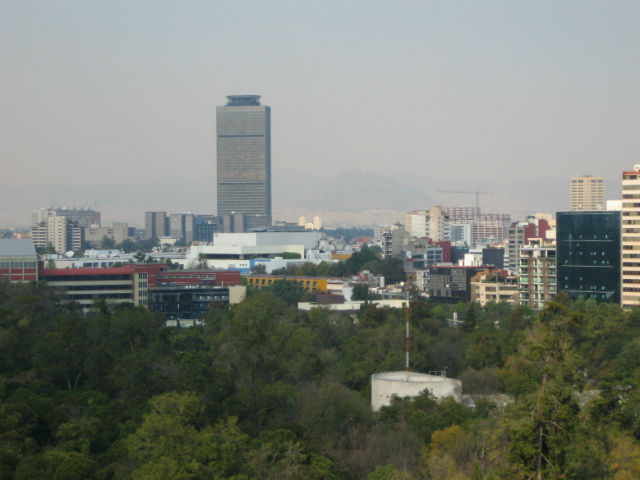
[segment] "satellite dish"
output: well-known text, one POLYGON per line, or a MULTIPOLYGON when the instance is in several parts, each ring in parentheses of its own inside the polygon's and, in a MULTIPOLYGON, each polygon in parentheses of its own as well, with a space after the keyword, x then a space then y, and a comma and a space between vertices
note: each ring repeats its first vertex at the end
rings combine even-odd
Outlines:
POLYGON ((73 251, 69 251, 65 253, 65 256, 68 258, 72 258, 74 256, 74 252, 73 251))

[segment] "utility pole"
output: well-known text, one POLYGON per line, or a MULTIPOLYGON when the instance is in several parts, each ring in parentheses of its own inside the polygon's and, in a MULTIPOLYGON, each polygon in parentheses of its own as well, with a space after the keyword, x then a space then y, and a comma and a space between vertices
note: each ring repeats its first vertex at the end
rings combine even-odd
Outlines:
POLYGON ((406 323, 406 377, 407 383, 409 380, 410 373, 409 367, 410 369, 410 353, 409 355, 410 349, 410 311, 409 292, 408 285, 406 285, 406 323))

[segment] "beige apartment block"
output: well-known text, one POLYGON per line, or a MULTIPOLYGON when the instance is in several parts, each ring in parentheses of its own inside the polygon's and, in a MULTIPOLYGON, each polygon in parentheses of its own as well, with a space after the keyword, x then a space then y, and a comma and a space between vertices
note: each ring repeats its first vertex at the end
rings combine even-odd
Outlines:
POLYGON ((624 171, 622 175, 622 213, 621 240, 622 250, 621 254, 622 268, 622 288, 621 303, 623 307, 634 307, 640 305, 640 165, 635 165, 633 171, 624 171))
POLYGON ((604 178, 601 176, 594 176, 587 175, 581 176, 571 177, 570 192, 570 211, 583 211, 602 210, 605 208, 604 193, 604 178))
POLYGON ((494 269, 481 272, 475 275, 471 280, 471 302, 478 302, 482 307, 491 302, 499 303, 502 302, 512 305, 519 304, 519 285, 517 277, 504 275, 503 270, 492 270, 494 269))
POLYGON ((434 206, 427 210, 416 210, 405 214, 405 229, 409 236, 419 238, 427 237, 436 242, 450 239, 449 224, 449 220, 442 207, 434 206))

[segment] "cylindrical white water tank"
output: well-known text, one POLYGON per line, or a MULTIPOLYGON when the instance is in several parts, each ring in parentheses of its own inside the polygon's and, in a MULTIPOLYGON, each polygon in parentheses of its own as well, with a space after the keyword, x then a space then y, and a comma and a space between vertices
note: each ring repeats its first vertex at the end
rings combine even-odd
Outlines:
POLYGON ((406 371, 395 371, 393 372, 384 372, 373 374, 371 380, 371 398, 372 410, 377 411, 383 406, 389 406, 394 395, 400 398, 407 397, 414 397, 419 395, 427 389, 436 400, 447 397, 452 397, 457 401, 461 401, 462 389, 462 385, 460 380, 438 375, 433 375, 411 372, 407 375, 406 371))

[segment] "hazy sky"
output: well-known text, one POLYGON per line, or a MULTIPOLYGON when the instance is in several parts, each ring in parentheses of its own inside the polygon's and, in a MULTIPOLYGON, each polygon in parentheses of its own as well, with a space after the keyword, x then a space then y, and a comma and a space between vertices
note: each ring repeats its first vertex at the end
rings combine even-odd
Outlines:
MULTIPOLYGON (((329 178, 348 171, 365 170, 421 186, 430 194, 437 188, 499 189, 501 185, 537 181, 543 195, 545 179, 586 173, 603 175, 616 185, 621 171, 640 161, 640 2, 634 1, 358 1, 58 1, 0 0, 0 184, 15 186, 38 184, 71 185, 142 184, 177 176, 192 182, 210 178, 213 202, 215 182, 215 106, 224 104, 227 94, 259 94, 272 109, 272 153, 274 184, 329 178)), ((187 204, 190 191, 176 191, 176 198, 187 204)), ((274 208, 283 208, 280 195, 274 190, 274 208)), ((535 211, 535 197, 528 202, 535 211)))

